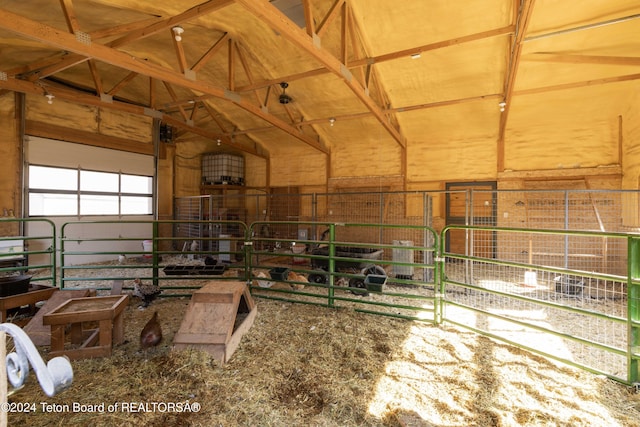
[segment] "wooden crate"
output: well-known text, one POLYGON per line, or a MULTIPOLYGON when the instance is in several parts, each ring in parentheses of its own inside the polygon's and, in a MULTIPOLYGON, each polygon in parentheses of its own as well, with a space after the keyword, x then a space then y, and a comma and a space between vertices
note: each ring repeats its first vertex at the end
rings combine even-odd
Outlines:
POLYGON ((245 283, 238 281, 212 281, 193 294, 187 311, 180 327, 174 338, 174 349, 184 349, 190 347, 197 348, 207 352, 223 364, 229 360, 239 344, 242 336, 252 325, 258 310, 245 283))
POLYGON ((110 356, 112 351, 112 345, 121 344, 124 340, 124 326, 122 314, 128 303, 129 295, 117 296, 74 298, 67 301, 43 316, 43 325, 51 325, 51 356, 66 356, 72 360, 85 358, 110 356), (73 348, 65 348, 67 333, 73 348), (86 327, 97 323, 98 327, 94 329, 86 327))

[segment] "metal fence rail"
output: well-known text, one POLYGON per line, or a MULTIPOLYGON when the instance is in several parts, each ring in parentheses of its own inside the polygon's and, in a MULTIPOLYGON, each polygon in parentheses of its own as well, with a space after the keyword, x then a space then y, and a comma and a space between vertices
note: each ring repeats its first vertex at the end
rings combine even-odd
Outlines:
POLYGON ((37 270, 40 274, 32 276, 30 282, 35 283, 39 282, 56 286, 56 227, 51 220, 35 218, 26 219, 14 218, 2 218, 0 222, 0 227, 12 231, 0 239, 0 276, 9 276, 28 272, 28 270, 37 270))
MULTIPOLYGON (((636 382, 638 373, 631 369, 629 333, 628 289, 632 289, 626 274, 613 274, 607 264, 593 263, 590 270, 572 269, 564 263, 551 262, 535 264, 515 261, 507 254, 501 257, 488 258, 444 251, 441 286, 445 309, 445 321, 516 345, 575 366, 625 382, 636 382)), ((495 233, 497 242, 508 241, 525 247, 533 236, 540 240, 552 240, 556 237, 570 245, 569 253, 594 239, 608 239, 611 244, 626 250, 630 236, 624 234, 568 231, 449 226, 442 233, 442 239, 453 229, 463 230, 468 233, 487 232, 495 233)))
MULTIPOLYGON (((185 296, 212 279, 246 281, 255 297, 359 311, 438 324, 448 322, 628 384, 638 383, 640 350, 640 235, 610 232, 535 229, 461 225, 448 225, 439 233, 428 225, 318 221, 257 221, 248 226, 241 221, 183 219, 179 220, 70 222, 63 225, 59 234, 60 287, 86 287, 109 290, 114 280, 123 280, 126 289, 136 277, 162 287, 164 296, 185 296), (596 262, 572 262, 573 258, 584 261, 592 247, 607 248, 606 256, 596 262), (534 257, 531 249, 553 244, 554 257, 534 257), (452 233, 463 236, 470 245, 446 245, 452 233), (202 267, 209 265, 224 268, 214 274, 202 267), (485 246, 479 251, 468 249, 476 247, 479 240, 485 246), (182 231, 198 229, 197 236, 182 231), (288 230, 285 236, 272 230, 288 230), (114 224, 122 230, 114 234, 114 224)), ((44 270, 43 276, 55 284, 56 229, 51 222, 43 221, 48 233, 29 233, 29 270, 44 270), (32 255, 50 257, 51 262, 31 264, 32 255)), ((17 267, 6 267, 10 273, 17 267)))
POLYGON ((251 227, 252 241, 250 253, 250 277, 253 294, 259 297, 340 308, 348 308, 370 313, 436 322, 438 314, 434 301, 435 272, 434 255, 437 251, 435 231, 431 228, 416 226, 306 222, 284 223, 255 222, 251 227), (289 239, 259 237, 258 231, 266 225, 273 227, 296 226, 303 230, 321 231, 319 239, 289 239), (409 231, 420 239, 416 241, 401 240, 409 231))
POLYGON ((114 280, 124 281, 125 289, 130 288, 133 280, 151 281, 154 285, 163 287, 164 296, 184 296, 186 290, 198 289, 204 282, 213 278, 224 280, 246 280, 246 267, 241 263, 240 276, 231 277, 222 275, 226 266, 222 261, 244 259, 247 226, 243 222, 233 221, 164 220, 160 221, 91 221, 69 222, 62 225, 60 239, 60 287, 89 287, 98 290, 110 290, 114 280), (133 237, 128 237, 127 230, 144 227, 147 234, 137 234, 133 237), (204 230, 197 236, 183 235, 180 231, 186 229, 204 230), (121 225, 123 234, 113 236, 113 224, 121 225), (204 263, 209 259, 213 260, 210 266, 204 263), (160 283, 171 281, 171 285, 160 283))

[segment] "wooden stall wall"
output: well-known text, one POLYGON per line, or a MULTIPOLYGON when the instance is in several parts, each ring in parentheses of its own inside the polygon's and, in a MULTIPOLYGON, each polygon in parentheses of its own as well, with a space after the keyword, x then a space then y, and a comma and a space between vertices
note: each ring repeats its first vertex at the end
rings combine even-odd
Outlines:
MULTIPOLYGON (((3 166, 0 170, 0 215, 5 215, 5 209, 8 216, 11 210, 16 217, 21 215, 20 166, 21 152, 21 146, 19 134, 17 114, 18 114, 17 108, 18 98, 12 93, 6 93, 0 97, 0 141, 0 157, 3 161, 3 166)), ((18 230, 7 224, 0 227, 0 235, 5 236, 18 234, 18 230)))

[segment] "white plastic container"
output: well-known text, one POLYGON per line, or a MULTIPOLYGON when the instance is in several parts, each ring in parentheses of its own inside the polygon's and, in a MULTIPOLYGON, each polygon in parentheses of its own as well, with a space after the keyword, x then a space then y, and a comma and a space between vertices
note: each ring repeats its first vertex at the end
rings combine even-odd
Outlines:
POLYGON ((153 244, 152 240, 145 240, 143 242, 142 241, 143 251, 149 253, 147 254, 145 253, 143 256, 143 257, 148 258, 152 258, 153 244))

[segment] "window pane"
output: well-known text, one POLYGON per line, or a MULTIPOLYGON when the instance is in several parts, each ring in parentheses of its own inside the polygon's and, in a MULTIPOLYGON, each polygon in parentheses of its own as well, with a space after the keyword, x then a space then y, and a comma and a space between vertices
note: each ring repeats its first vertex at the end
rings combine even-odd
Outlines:
POLYGON ((40 216, 44 215, 48 216, 55 215, 77 215, 77 200, 76 195, 40 193, 29 193, 29 216, 40 216))
POLYGON ((112 173, 89 171, 80 171, 80 183, 81 191, 96 191, 111 192, 118 193, 118 174, 112 173))
POLYGON ((121 190, 122 193, 131 193, 148 194, 152 194, 153 190, 152 186, 153 182, 152 177, 131 175, 121 175, 121 181, 122 185, 121 190))
POLYGON ((152 214, 152 197, 135 197, 123 196, 121 200, 121 212, 123 215, 132 214, 136 214, 145 215, 152 214))
POLYGON ((36 189, 59 190, 69 190, 73 191, 77 190, 77 171, 73 169, 55 168, 51 167, 35 166, 29 165, 29 188, 36 189))
POLYGON ((80 195, 80 215, 118 215, 118 196, 80 195))

